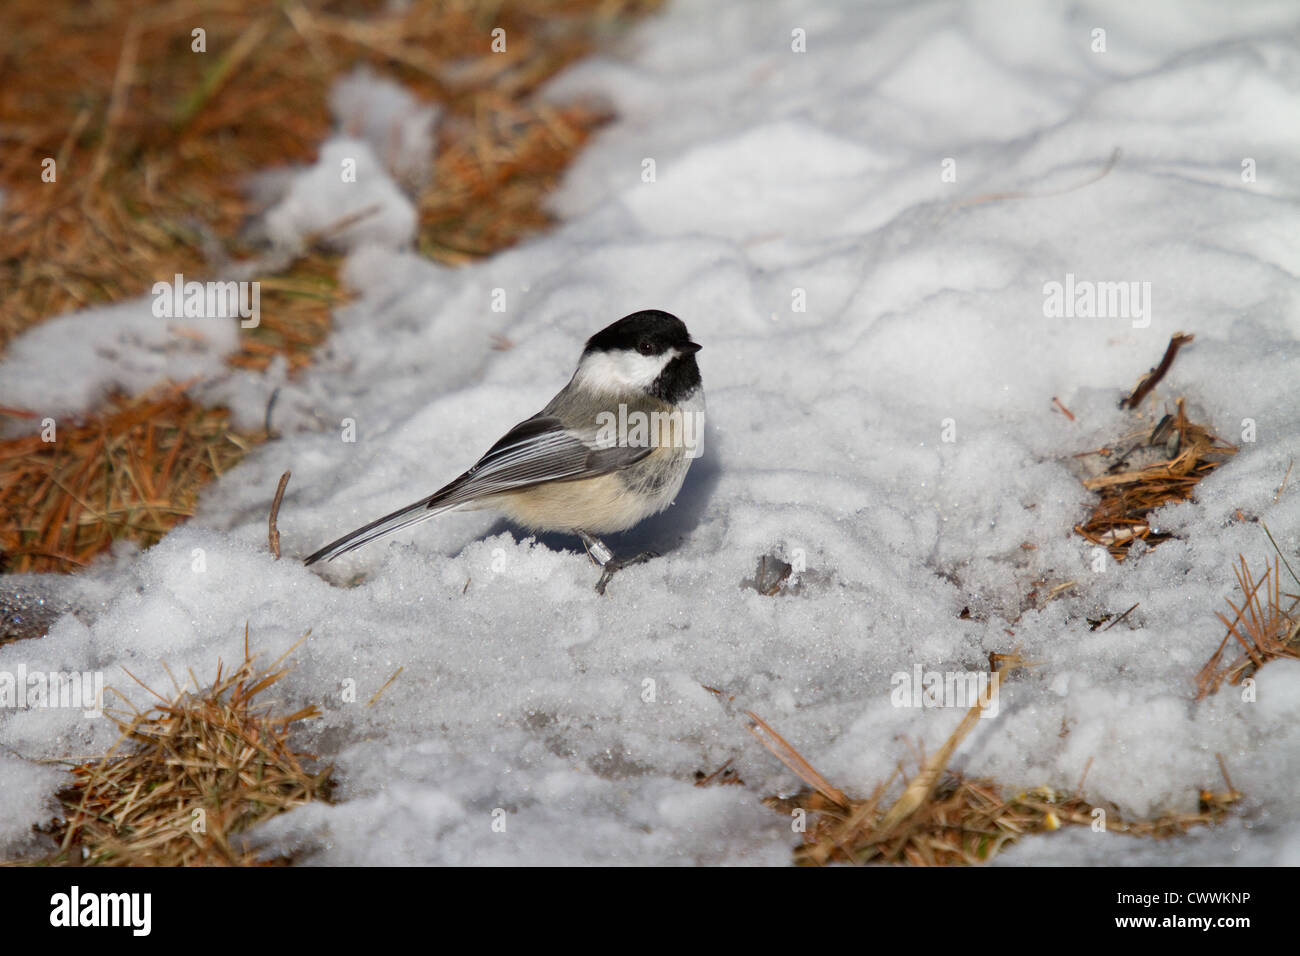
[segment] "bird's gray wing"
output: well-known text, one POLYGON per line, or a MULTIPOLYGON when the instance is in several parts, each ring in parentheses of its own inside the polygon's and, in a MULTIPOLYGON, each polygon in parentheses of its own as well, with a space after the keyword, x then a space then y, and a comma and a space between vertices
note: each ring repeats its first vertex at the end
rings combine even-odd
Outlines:
POLYGON ((650 454, 652 447, 602 446, 594 432, 579 433, 565 427, 561 420, 543 413, 515 425, 469 470, 431 495, 360 528, 326 546, 306 559, 307 564, 336 557, 378 538, 451 509, 487 496, 552 481, 567 481, 595 477, 625 468, 650 454))
POLYGON ((428 507, 455 506, 483 496, 551 481, 572 480, 594 477, 624 468, 646 457, 653 449, 649 447, 601 446, 594 431, 580 433, 566 427, 558 418, 540 415, 517 424, 504 436, 470 469, 430 498, 428 507))

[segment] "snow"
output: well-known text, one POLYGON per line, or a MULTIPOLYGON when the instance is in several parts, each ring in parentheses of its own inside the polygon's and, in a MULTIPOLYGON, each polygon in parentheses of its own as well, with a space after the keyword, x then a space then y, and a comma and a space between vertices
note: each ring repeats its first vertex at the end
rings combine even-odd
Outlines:
POLYGON ((272 171, 252 183, 253 193, 271 205, 260 222, 262 236, 278 248, 296 253, 314 241, 348 251, 368 243, 397 248, 410 246, 416 236, 417 214, 411 197, 431 176, 439 109, 424 104, 393 81, 378 77, 363 66, 337 81, 329 101, 339 132, 322 144, 317 161, 308 169, 300 172, 272 171))
MULTIPOLYGON (((1271 551, 1256 516, 1300 569, 1300 481, 1273 498, 1300 446, 1300 236, 1293 157, 1300 148, 1297 13, 1287 4, 1111 3, 854 5, 696 0, 642 25, 621 52, 582 64, 553 83, 548 96, 602 95, 621 115, 583 151, 554 201, 563 222, 549 234, 470 267, 445 269, 412 253, 391 168, 428 140, 352 129, 367 140, 325 142, 315 169, 293 174, 271 230, 290 240, 383 196, 383 227, 351 235, 343 278, 355 293, 311 370, 293 381, 228 374, 213 388, 241 420, 259 422, 275 384, 277 440, 259 448, 204 495, 199 515, 143 554, 122 546, 83 576, 83 613, 61 617, 44 638, 0 647, 0 669, 104 669, 108 683, 140 699, 124 668, 159 689, 190 667, 202 678, 241 652, 245 624, 268 662, 312 629, 278 695, 286 708, 323 707, 299 743, 337 765, 339 803, 294 810, 250 835, 255 844, 321 864, 538 863, 785 864, 798 837, 759 799, 800 785, 744 728, 748 709, 762 716, 839 788, 860 795, 948 737, 963 711, 891 706, 891 674, 980 669, 990 652, 1018 652, 1035 666, 1002 684, 997 718, 979 721, 953 765, 1011 788, 1074 788, 1130 817, 1195 808, 1198 788, 1223 789, 1216 753, 1246 796, 1241 817, 1213 831, 1156 844, 1092 831, 1048 834, 1006 852, 1002 863, 1295 863, 1300 848, 1300 669, 1288 661, 1265 666, 1250 701, 1235 687, 1195 704, 1194 675, 1219 643, 1238 552, 1259 572, 1271 551), (566 382, 588 335, 641 307, 679 314, 698 342, 710 416, 704 448, 675 507, 610 543, 622 554, 653 546, 664 557, 619 573, 602 599, 576 540, 524 538, 486 512, 453 513, 314 569, 292 559, 447 482, 566 382), (1095 572, 1092 547, 1071 532, 1090 506, 1073 456, 1141 427, 1116 405, 1177 331, 1195 332, 1142 419, 1185 395, 1190 413, 1242 449, 1184 502, 1152 516, 1176 540, 1095 572), (1151 283, 1148 315, 1045 316, 1045 284, 1081 281, 1151 283), (769 552, 802 567, 799 593, 768 598, 740 585, 769 552), (294 471, 279 519, 286 559, 266 553, 266 513, 280 473, 294 471), (337 181, 338 150, 366 157, 353 192, 337 181), (693 787, 729 759, 747 786, 693 787), (1119 626, 1091 631, 1086 619, 1139 603, 1119 626), (1073 579, 1077 585, 1047 604, 1027 596, 1073 579), (405 669, 372 707, 365 704, 399 667, 405 669), (807 53, 791 51, 793 29, 805 30, 807 53)), ((17 340, 0 366, 0 403, 60 414, 88 407, 109 379, 135 390, 195 371, 178 336, 137 317, 116 338, 70 337, 72 324, 96 329, 109 309, 51 321, 17 340)), ((52 709, 1 713, 3 786, 0 847, 13 853, 51 810, 51 770, 33 759, 100 752, 115 739, 108 722, 52 709)), ((390 102, 390 129, 406 129, 412 107, 352 76, 334 102, 390 102)))
POLYGON ((416 193, 431 177, 435 151, 436 127, 442 111, 425 103, 396 83, 378 76, 366 67, 360 67, 335 84, 330 100, 332 112, 343 132, 363 138, 400 184, 416 193))
POLYGON ((398 246, 412 243, 416 232, 416 213, 413 205, 384 173, 383 168, 369 145, 363 140, 341 137, 326 141, 316 164, 305 174, 295 179, 287 195, 265 215, 266 234, 275 245, 297 249, 304 248, 312 237, 328 235, 330 243, 349 250, 366 242, 398 246))
MULTIPOLYGON (((54 317, 28 330, 10 343, 0 364, 0 395, 9 406, 41 411, 42 417, 60 418, 86 411, 102 400, 115 385, 143 392, 166 376, 181 381, 214 371, 221 356, 238 348, 238 326, 234 320, 206 317, 160 318, 154 314, 151 298, 140 298, 84 312, 54 317)), ((158 280, 172 284, 172 276, 158 280)))

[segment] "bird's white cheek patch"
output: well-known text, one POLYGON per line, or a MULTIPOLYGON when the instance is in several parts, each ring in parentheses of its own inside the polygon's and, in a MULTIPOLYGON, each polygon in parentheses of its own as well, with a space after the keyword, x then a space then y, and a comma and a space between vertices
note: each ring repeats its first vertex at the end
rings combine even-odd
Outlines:
POLYGON ((663 355, 644 356, 636 352, 620 351, 616 352, 595 352, 583 357, 575 376, 575 382, 582 387, 596 391, 617 391, 629 389, 643 389, 651 386, 675 353, 671 351, 663 355))

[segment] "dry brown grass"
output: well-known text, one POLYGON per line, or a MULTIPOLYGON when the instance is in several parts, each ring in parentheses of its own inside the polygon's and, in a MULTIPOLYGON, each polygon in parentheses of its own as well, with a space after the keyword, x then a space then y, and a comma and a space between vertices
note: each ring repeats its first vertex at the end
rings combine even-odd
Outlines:
POLYGON ((1281 592, 1279 552, 1272 566, 1256 581, 1243 556, 1239 555, 1239 565, 1234 571, 1243 600, 1240 607, 1229 598, 1227 602, 1234 613, 1232 620, 1219 611, 1215 614, 1228 630, 1218 648, 1197 675, 1197 700, 1216 693, 1224 682, 1234 686, 1252 676, 1268 661, 1281 658, 1300 659, 1300 595, 1281 592), (1241 653, 1228 661, 1224 658, 1230 639, 1235 639, 1241 653), (1265 600, 1259 599, 1262 590, 1265 600))
POLYGON ((288 274, 259 278, 261 300, 258 327, 240 330, 240 349, 226 358, 229 365, 263 372, 277 356, 285 357, 291 374, 309 365, 315 348, 327 339, 332 326, 332 309, 349 298, 338 282, 339 256, 317 251, 295 263, 288 274))
POLYGON ((0 567, 5 571, 71 571, 83 566, 118 538, 128 538, 147 546, 157 542, 169 529, 192 514, 202 486, 240 461, 254 438, 231 430, 225 410, 201 407, 189 398, 181 384, 135 398, 113 396, 105 409, 85 421, 59 423, 56 442, 44 442, 41 433, 0 441, 0 567))
MULTIPOLYGON (((331 127, 327 94, 336 77, 364 63, 445 109, 433 174, 417 196, 420 251, 454 265, 499 251, 550 224, 542 202, 592 130, 608 117, 589 103, 552 108, 533 95, 542 82, 659 4, 661 0, 464 0, 412 4, 396 13, 382 0, 150 2, 127 0, 51 5, 40 0, 9 0, 0 7, 0 190, 0 351, 21 330, 62 312, 136 297, 178 272, 200 279, 219 261, 248 261, 258 254, 238 237, 251 210, 242 185, 253 172, 310 161, 331 127), (507 53, 491 52, 491 29, 507 30, 507 53), (191 30, 206 29, 206 54, 191 51, 191 30), (56 159, 57 181, 42 182, 42 160, 56 159)), ((5 570, 74 570, 119 536, 150 544, 190 513, 200 485, 234 463, 247 445, 266 436, 233 434, 220 410, 200 409, 173 393, 169 399, 112 400, 80 424, 61 429, 57 448, 21 440, 0 445, 0 491, 8 517, 0 536, 5 570)), ((299 371, 329 334, 332 308, 345 298, 337 280, 338 256, 314 247, 276 274, 255 275, 263 294, 259 327, 240 331, 241 347, 228 361, 242 368, 263 369, 279 355, 299 371)), ((6 411, 43 417, 37 409, 6 411)))
POLYGON ((548 108, 531 97, 539 85, 627 21, 659 6, 657 0, 534 0, 417 4, 393 14, 379 1, 267 4, 254 0, 154 3, 114 0, 88 5, 8 0, 0 17, 6 39, 0 50, 0 185, 8 196, 0 216, 0 346, 42 317, 138 295, 176 272, 203 274, 214 245, 233 257, 245 252, 233 238, 249 212, 242 184, 253 172, 311 159, 331 126, 326 97, 333 79, 358 63, 367 63, 448 110, 437 168, 420 202, 423 247, 451 262, 487 255, 548 224, 539 202, 601 115, 588 107, 548 108), (507 29, 507 54, 492 54, 490 30, 507 29), (207 53, 192 52, 191 29, 205 28, 207 53), (42 160, 56 159, 57 182, 41 182, 42 160))
MULTIPOLYGON (((1177 451, 1147 466, 1131 470, 1115 470, 1084 481, 1085 487, 1098 493, 1098 501, 1087 519, 1074 530, 1090 542, 1107 548, 1116 559, 1122 561, 1135 541, 1142 540, 1153 546, 1169 536, 1152 530, 1148 521, 1150 512, 1166 504, 1191 498, 1194 486, 1235 453, 1237 449, 1218 438, 1205 426, 1188 421, 1181 397, 1175 415, 1168 417, 1143 444, 1148 449, 1175 447, 1177 451)), ((1098 455, 1107 460, 1115 455, 1115 449, 1101 448, 1078 457, 1098 455)), ((1138 449, 1130 448, 1112 468, 1123 467, 1124 459, 1138 449)))
MULTIPOLYGON (((286 715, 272 716, 269 705, 259 709, 254 700, 286 675, 282 662, 294 648, 264 669, 257 669, 248 651, 246 631, 243 663, 227 673, 219 662, 213 682, 201 690, 181 691, 144 712, 111 714, 123 736, 101 759, 72 767, 73 782, 58 795, 64 815, 46 828, 59 847, 38 863, 49 865, 146 866, 253 866, 281 864, 288 860, 265 860, 237 845, 236 835, 273 816, 315 800, 329 800, 331 768, 309 769, 315 758, 292 750, 287 740, 294 724, 320 715, 314 706, 286 715)), ((190 672, 193 687, 200 684, 190 672)))
MULTIPOLYGON (((1147 515, 1167 503, 1190 499, 1196 484, 1235 454, 1237 449, 1187 417, 1182 397, 1176 401, 1176 414, 1165 416, 1151 433, 1134 445, 1132 435, 1115 444, 1128 447, 1105 472, 1083 481, 1084 486, 1098 493, 1098 501, 1089 517, 1074 530, 1093 544, 1105 546, 1116 560, 1123 560, 1135 541, 1144 541, 1153 546, 1170 537, 1151 528, 1147 515), (1147 457, 1160 450, 1169 452, 1140 468, 1124 467, 1130 457, 1147 457)), ((1196 676, 1197 700, 1217 692, 1223 683, 1238 685, 1270 660, 1286 657, 1300 659, 1300 595, 1281 592, 1280 563, 1287 560, 1274 541, 1274 565, 1256 581, 1242 554, 1234 571, 1242 598, 1241 606, 1228 599, 1234 617, 1215 612, 1227 630, 1218 648, 1196 676), (1230 641, 1234 641, 1241 652, 1230 660, 1225 657, 1230 641)), ((1180 349, 1195 338, 1179 333, 1172 337, 1160 364, 1143 377, 1121 406, 1136 409, 1169 370, 1180 349)), ((1106 461, 1116 456, 1116 450, 1108 447, 1075 456, 1081 458, 1097 456, 1106 461)), ((1273 500, 1278 501, 1291 475, 1291 461, 1273 500)), ((1287 562, 1287 570, 1299 586, 1300 580, 1287 562)), ((1237 520, 1246 520, 1238 509, 1237 520)))
MULTIPOLYGON (((752 714, 752 730, 777 757, 809 786, 790 798, 768 797, 763 803, 785 816, 801 812, 809 819, 794 861, 801 865, 873 862, 924 866, 977 864, 989 861, 1006 847, 1026 836, 1054 831, 1064 826, 1082 826, 1141 837, 1162 838, 1221 821, 1241 796, 1233 787, 1220 758, 1220 765, 1227 789, 1217 793, 1202 789, 1196 813, 1167 813, 1150 820, 1124 821, 1116 811, 1087 802, 1079 793, 1065 794, 1044 786, 1008 797, 992 779, 967 779, 946 769, 961 740, 980 722, 981 704, 977 702, 942 747, 926 760, 891 803, 885 798, 902 768, 865 798, 851 798, 833 786, 763 721, 752 714)), ((990 655, 991 672, 999 674, 1025 664, 1017 655, 990 655)))
POLYGON ((970 865, 988 862, 1004 849, 1027 836, 1053 832, 1067 826, 1096 827, 1103 821, 1105 832, 1158 839, 1180 835, 1195 827, 1219 824, 1242 795, 1231 788, 1221 792, 1201 791, 1196 813, 1168 813, 1149 820, 1124 821, 1115 810, 1099 807, 1078 796, 1040 787, 1010 797, 991 779, 968 779, 954 773, 946 774, 935 788, 904 821, 885 826, 880 806, 889 783, 879 785, 867 799, 850 801, 846 807, 828 805, 815 794, 806 791, 786 800, 770 798, 764 803, 784 814, 803 808, 813 821, 795 855, 796 864, 807 865, 834 863, 885 863, 924 866, 970 865))

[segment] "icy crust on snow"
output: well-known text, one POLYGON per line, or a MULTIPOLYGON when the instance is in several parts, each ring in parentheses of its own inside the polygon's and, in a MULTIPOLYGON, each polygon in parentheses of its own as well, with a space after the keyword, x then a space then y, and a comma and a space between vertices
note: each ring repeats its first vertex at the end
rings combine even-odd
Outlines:
MULTIPOLYGON (((1212 832, 1158 844, 1088 830, 1033 839, 1003 856, 1004 863, 1293 863, 1300 858, 1300 664, 1274 661, 1260 672, 1251 702, 1236 687, 1194 704, 1194 675, 1218 644, 1239 551, 1259 573, 1271 552, 1258 517, 1300 570, 1300 481, 1273 500, 1300 443, 1297 188, 1285 175, 1300 144, 1297 14, 1286 5, 1078 4, 878 6, 680 3, 638 29, 620 58, 592 61, 557 81, 550 95, 602 94, 622 115, 586 148, 555 201, 565 223, 526 245, 457 271, 381 244, 357 247, 343 273, 355 293, 311 371, 284 385, 274 413, 282 438, 258 449, 205 495, 199 516, 144 554, 120 552, 87 574, 111 593, 90 625, 68 615, 44 639, 0 647, 0 667, 104 668, 109 683, 135 693, 123 667, 160 690, 171 686, 161 664, 202 676, 240 655, 245 624, 268 662, 312 629, 278 695, 287 711, 314 702, 325 712, 299 739, 338 767, 338 804, 294 810, 249 836, 256 845, 316 863, 786 863, 797 836, 759 800, 801 786, 744 728, 754 710, 840 788, 859 795, 944 741, 964 711, 893 706, 895 674, 981 669, 989 653, 1017 651, 1035 666, 1002 684, 997 717, 980 721, 952 765, 1013 788, 1074 788, 1130 817, 1195 808, 1198 788, 1222 789, 1217 753, 1246 797, 1242 818, 1212 832), (615 318, 647 306, 680 314, 698 342, 709 408, 704 450, 674 508, 611 544, 665 555, 617 575, 603 599, 576 541, 522 538, 484 511, 446 515, 316 570, 291 559, 450 480, 567 381, 585 338, 615 318), (1177 538, 1117 566, 1071 532, 1090 507, 1071 458, 1141 427, 1115 406, 1178 330, 1197 335, 1144 411, 1146 428, 1175 396, 1241 451, 1181 503, 1152 516, 1177 538), (1151 283, 1145 317, 1046 317, 1044 286, 1078 281, 1151 283), (741 585, 769 552, 801 567, 797 595, 767 597, 741 585), (266 553, 266 512, 280 473, 294 472, 279 517, 285 560, 266 553), (692 787, 729 759, 746 786, 692 787), (1087 619, 1136 605, 1120 625, 1092 631, 1087 619), (807 53, 791 52, 793 29, 806 30, 807 53), (1106 28, 1107 53, 1090 50, 1096 27, 1106 28)), ((113 741, 108 723, 53 710, 0 714, 0 745, 29 757, 92 753, 113 741)), ((13 847, 50 808, 35 805, 49 768, 7 760, 3 838, 13 847)), ((247 416, 262 414, 269 386, 253 383, 228 395, 247 416)))

